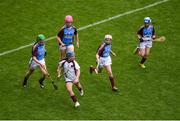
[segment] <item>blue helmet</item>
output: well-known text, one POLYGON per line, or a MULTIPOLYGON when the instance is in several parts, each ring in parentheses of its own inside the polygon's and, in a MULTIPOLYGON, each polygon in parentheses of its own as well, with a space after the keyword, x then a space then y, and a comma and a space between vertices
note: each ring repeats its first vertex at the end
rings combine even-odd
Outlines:
POLYGON ((76 56, 75 55, 74 51, 68 51, 66 54, 66 56, 67 58, 72 57, 76 56))
POLYGON ((144 19, 144 23, 150 24, 151 22, 151 21, 150 17, 145 17, 144 19))

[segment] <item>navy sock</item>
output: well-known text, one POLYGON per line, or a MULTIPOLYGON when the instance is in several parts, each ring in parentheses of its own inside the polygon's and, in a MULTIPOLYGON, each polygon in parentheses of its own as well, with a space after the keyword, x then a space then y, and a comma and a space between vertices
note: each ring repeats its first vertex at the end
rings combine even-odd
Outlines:
POLYGON ((39 81, 40 84, 43 84, 44 79, 45 81, 45 76, 44 76, 40 78, 39 81))
POLYGON ((111 83, 112 89, 115 85, 115 81, 113 77, 109 76, 109 79, 111 83))
POLYGON ((26 85, 27 83, 28 78, 25 76, 24 78, 23 85, 26 85))

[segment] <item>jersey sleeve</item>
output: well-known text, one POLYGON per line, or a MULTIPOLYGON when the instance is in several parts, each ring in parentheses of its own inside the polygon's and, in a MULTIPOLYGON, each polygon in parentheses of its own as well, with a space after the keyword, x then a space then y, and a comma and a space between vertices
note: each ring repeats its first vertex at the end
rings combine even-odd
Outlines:
POLYGON ((140 28, 137 33, 138 34, 142 36, 143 36, 143 27, 140 27, 140 28))
POLYGON ((155 28, 153 27, 152 35, 155 35, 155 28))
POLYGON ((32 56, 37 56, 37 45, 35 44, 32 48, 32 56))
POLYGON ((101 44, 97 50, 97 54, 100 55, 101 55, 104 49, 105 43, 101 44))
POLYGON ((76 27, 74 27, 75 31, 74 32, 75 35, 77 35, 77 31, 76 27))
POLYGON ((59 66, 62 67, 63 67, 63 66, 66 61, 67 60, 62 60, 59 62, 59 66))
POLYGON ((57 36, 62 40, 64 33, 64 27, 62 27, 58 33, 57 36))
POLYGON ((47 52, 45 48, 44 47, 45 54, 44 52, 44 56, 48 55, 47 54, 47 52))
POLYGON ((75 61, 74 60, 75 66, 76 71, 77 70, 81 68, 80 67, 79 64, 75 61))

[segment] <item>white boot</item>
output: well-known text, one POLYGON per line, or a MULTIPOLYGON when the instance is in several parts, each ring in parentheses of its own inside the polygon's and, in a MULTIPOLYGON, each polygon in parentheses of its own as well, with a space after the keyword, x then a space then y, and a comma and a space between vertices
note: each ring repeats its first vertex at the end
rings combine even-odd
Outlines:
POLYGON ((75 102, 75 107, 79 107, 80 105, 78 101, 75 102))
POLYGON ((83 88, 82 90, 81 88, 80 95, 81 96, 85 95, 84 94, 83 88))

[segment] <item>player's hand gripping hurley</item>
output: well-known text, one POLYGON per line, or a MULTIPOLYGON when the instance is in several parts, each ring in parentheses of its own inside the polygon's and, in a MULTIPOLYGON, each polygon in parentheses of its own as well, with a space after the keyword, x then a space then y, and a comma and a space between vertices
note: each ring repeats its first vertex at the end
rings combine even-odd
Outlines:
POLYGON ((166 39, 166 37, 164 36, 160 36, 162 37, 159 37, 153 40, 154 41, 160 42, 164 42, 166 39))

